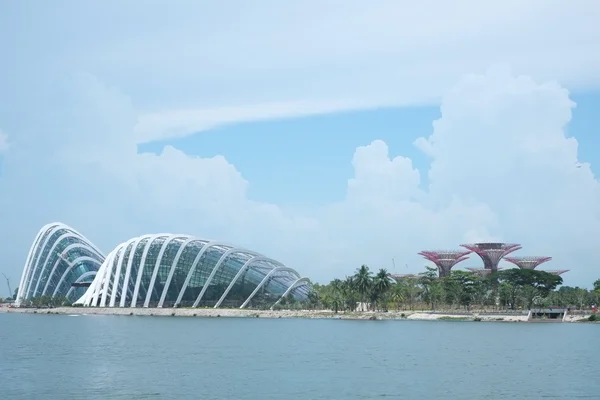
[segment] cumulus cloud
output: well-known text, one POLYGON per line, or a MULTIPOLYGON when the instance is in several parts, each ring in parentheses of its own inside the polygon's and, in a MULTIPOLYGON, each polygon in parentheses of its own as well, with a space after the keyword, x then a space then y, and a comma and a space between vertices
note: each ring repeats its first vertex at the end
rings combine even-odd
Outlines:
POLYGON ((381 140, 357 148, 352 160, 354 169, 344 200, 307 215, 290 215, 274 204, 255 203, 246 196, 249 183, 224 157, 198 158, 167 145, 160 154, 138 154, 131 132, 135 129, 136 115, 127 96, 87 74, 77 76, 67 90, 69 103, 40 113, 39 126, 54 127, 52 141, 35 129, 17 133, 13 152, 7 154, 5 173, 0 183, 3 193, 14 193, 4 200, 2 237, 17 244, 12 258, 17 266, 35 229, 50 220, 61 219, 86 232, 106 250, 130 236, 153 231, 175 231, 225 239, 253 247, 280 258, 319 280, 329 279, 362 262, 391 269, 391 258, 415 267, 423 264, 414 253, 426 247, 453 247, 463 242, 495 239, 523 243, 525 252, 551 254, 557 267, 572 268, 571 279, 581 284, 594 274, 584 266, 593 264, 594 241, 600 233, 600 185, 587 165, 577 169, 577 141, 564 135, 574 105, 565 89, 554 83, 537 83, 529 77, 513 76, 508 69, 493 69, 483 75, 466 75, 443 97, 440 120, 434 121, 432 135, 414 142, 431 157, 428 189, 420 189, 422 176, 408 157, 390 156, 388 146, 381 140), (16 191, 23 179, 28 183, 24 190, 16 191), (22 231, 15 235, 12 227, 18 225, 22 231))
MULTIPOLYGON (((210 158, 193 157, 167 144, 159 154, 139 154, 133 134, 139 116, 128 95, 90 74, 79 74, 38 95, 57 100, 33 110, 26 124, 7 117, 6 123, 11 126, 11 151, 6 154, 0 184, 0 240, 4 242, 12 276, 19 276, 19 269, 35 230, 48 221, 61 220, 78 228, 106 251, 131 236, 149 232, 170 231, 228 240, 263 252, 281 260, 321 282, 345 274, 362 263, 391 269, 394 258, 400 272, 417 272, 424 263, 415 253, 425 248, 454 247, 463 242, 494 239, 523 243, 523 253, 552 255, 556 268, 572 268, 566 282, 584 285, 597 278, 594 266, 596 241, 600 234, 600 184, 587 165, 577 168, 577 140, 564 135, 574 106, 566 89, 555 83, 540 83, 501 67, 482 74, 466 75, 443 96, 440 119, 434 122, 431 135, 414 143, 431 157, 427 189, 422 189, 423 175, 406 156, 390 154, 387 144, 379 140, 359 146, 350 158, 354 169, 343 200, 308 213, 290 213, 275 204, 256 202, 247 196, 248 182, 239 170, 220 154, 210 158)), ((30 104, 25 98, 20 108, 30 104)))
POLYGON ((442 118, 434 123, 434 131, 428 139, 418 139, 416 143, 422 147, 424 142, 432 160, 429 176, 431 197, 442 200, 444 193, 454 192, 462 198, 476 198, 492 207, 503 219, 503 225, 512 229, 513 240, 533 239, 542 225, 547 228, 544 241, 552 237, 554 245, 558 245, 568 226, 571 238, 585 243, 587 237, 597 234, 599 225, 600 186, 588 165, 580 165, 577 156, 578 143, 574 137, 565 137, 565 128, 571 118, 571 110, 575 105, 569 98, 568 91, 553 82, 540 84, 525 76, 514 77, 506 70, 492 70, 486 75, 468 75, 448 93, 441 106, 442 118), (561 226, 560 230, 550 227, 561 226))
POLYGON ((441 106, 442 117, 434 123, 434 129, 431 137, 418 139, 415 144, 433 158, 429 172, 429 197, 442 204, 446 193, 452 193, 463 199, 476 199, 493 209, 500 222, 502 239, 522 243, 527 253, 555 253, 554 265, 573 269, 572 276, 585 276, 586 265, 593 265, 592 249, 600 232, 600 183, 594 176, 589 165, 578 163, 578 144, 576 138, 565 136, 565 128, 571 118, 571 111, 575 104, 570 100, 568 91, 553 82, 539 84, 527 76, 514 76, 505 68, 491 70, 485 75, 467 75, 445 96, 441 106))

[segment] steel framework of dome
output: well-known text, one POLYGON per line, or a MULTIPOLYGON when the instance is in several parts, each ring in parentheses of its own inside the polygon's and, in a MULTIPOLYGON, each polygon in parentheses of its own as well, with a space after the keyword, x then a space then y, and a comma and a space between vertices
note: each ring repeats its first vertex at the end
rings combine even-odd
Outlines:
POLYGON ((99 249, 84 236, 69 226, 56 222, 44 226, 38 233, 28 253, 17 293, 16 305, 20 306, 35 298, 45 296, 67 298, 69 302, 79 303, 86 306, 118 307, 209 306, 235 305, 243 308, 249 305, 267 304, 273 307, 285 298, 305 300, 311 288, 309 279, 301 276, 294 270, 262 254, 222 242, 180 234, 160 234, 139 236, 122 243, 105 257, 99 249))
POLYGON ((105 258, 101 251, 96 247, 84 236, 72 228, 64 224, 56 222, 43 226, 36 236, 27 256, 17 292, 16 305, 20 305, 34 298, 43 296, 58 297, 65 297, 71 302, 77 300, 84 292, 85 288, 78 284, 91 283, 105 258))
POLYGON ((273 306, 289 295, 299 300, 306 299, 311 287, 308 278, 302 277, 294 270, 262 254, 221 242, 180 234, 156 234, 137 237, 118 245, 107 257, 98 272, 97 277, 87 291, 77 302, 85 306, 118 307, 210 306, 216 308, 223 305, 245 307, 254 303, 267 303, 273 306))
POLYGON ((471 251, 457 250, 438 250, 436 251, 424 251, 417 253, 426 259, 434 263, 438 269, 440 278, 449 276, 452 268, 457 264, 468 259, 467 255, 471 253, 471 251))

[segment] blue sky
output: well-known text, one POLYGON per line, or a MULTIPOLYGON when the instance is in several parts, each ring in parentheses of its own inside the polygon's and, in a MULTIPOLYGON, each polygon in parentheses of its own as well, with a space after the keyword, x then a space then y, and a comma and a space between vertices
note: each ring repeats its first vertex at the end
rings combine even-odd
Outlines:
MULTIPOLYGON (((392 258, 408 272, 419 272, 425 262, 415 253, 427 248, 453 248, 464 242, 495 240, 522 242, 521 255, 552 255, 548 268, 572 270, 564 276, 566 284, 587 286, 600 277, 597 251, 600 234, 600 114, 599 2, 549 2, 545 0, 489 2, 462 0, 455 2, 382 0, 371 6, 357 0, 284 2, 260 0, 234 7, 225 1, 184 2, 134 1, 128 3, 59 1, 30 3, 6 2, 0 5, 0 215, 1 268, 16 281, 35 232, 46 223, 59 220, 80 230, 106 253, 132 236, 155 232, 178 232, 229 241, 276 258, 321 283, 350 273, 361 264, 390 268, 392 258)), ((473 257, 462 266, 480 266, 473 257)))
MULTIPOLYGON (((138 151, 159 153, 166 143, 181 149, 188 154, 203 157, 223 155, 240 170, 250 184, 248 196, 255 201, 272 202, 293 207, 315 207, 342 200, 346 190, 346 182, 353 174, 351 157, 357 147, 366 145, 378 139, 387 143, 391 155, 401 155, 410 158, 420 171, 427 171, 430 160, 412 144, 419 137, 428 136, 432 130, 432 122, 440 117, 440 108, 435 106, 392 108, 347 112, 272 121, 236 124, 174 140, 159 141, 140 145, 138 151)), ((600 163, 600 112, 600 92, 592 91, 573 94, 572 99, 577 105, 567 129, 567 134, 576 138, 579 143, 579 160, 589 163, 597 176, 600 163)), ((426 188, 428 181, 427 174, 422 175, 422 187, 426 188)))
POLYGON ((419 169, 426 170, 429 160, 411 144, 415 139, 430 134, 432 121, 440 116, 439 107, 396 108, 349 112, 327 115, 225 126, 215 131, 204 132, 182 139, 151 143, 140 146, 140 151, 159 152, 167 142, 189 154, 206 157, 222 154, 234 164, 250 182, 249 195, 253 200, 272 202, 297 207, 310 206, 315 207, 342 200, 346 190, 346 182, 353 174, 351 158, 356 148, 380 139, 388 144, 391 154, 410 157, 419 169))

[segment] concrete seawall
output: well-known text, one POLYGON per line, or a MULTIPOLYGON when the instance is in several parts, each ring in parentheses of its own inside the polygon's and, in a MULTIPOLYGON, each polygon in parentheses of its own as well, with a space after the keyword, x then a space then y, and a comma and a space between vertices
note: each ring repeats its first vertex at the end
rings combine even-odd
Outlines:
MULTIPOLYGON (((345 312, 335 313, 329 310, 272 310, 226 309, 200 308, 129 308, 61 307, 49 309, 17 308, 0 307, 0 312, 7 313, 82 315, 109 315, 132 316, 153 316, 210 317, 245 318, 291 318, 365 320, 373 319, 380 320, 409 320, 432 321, 438 320, 457 321, 506 322, 528 322, 528 314, 478 313, 452 313, 417 311, 363 312, 345 312)), ((575 322, 580 319, 568 319, 564 322, 575 322)))
POLYGON ((447 314, 439 313, 415 312, 407 317, 408 319, 415 320, 473 320, 477 320, 483 322, 528 322, 529 319, 527 314, 504 314, 500 313, 488 314, 469 313, 461 314, 455 314, 449 313, 447 314))

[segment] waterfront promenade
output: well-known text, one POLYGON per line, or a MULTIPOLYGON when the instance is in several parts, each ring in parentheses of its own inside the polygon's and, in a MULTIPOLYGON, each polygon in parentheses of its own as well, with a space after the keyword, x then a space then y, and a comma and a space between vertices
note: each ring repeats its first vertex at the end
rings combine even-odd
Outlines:
MULTIPOLYGON (((529 317, 528 313, 511 312, 513 313, 491 312, 482 313, 456 312, 404 311, 374 312, 345 312, 335 313, 329 310, 261 310, 239 309, 189 308, 128 308, 64 307, 36 309, 32 308, 14 308, 0 307, 0 312, 21 313, 77 315, 110 315, 133 316, 153 316, 210 317, 217 318, 221 317, 238 318, 296 318, 319 319, 366 320, 432 320, 499 322, 529 322, 529 317)), ((576 322, 582 319, 582 315, 568 315, 563 322, 576 322)))

